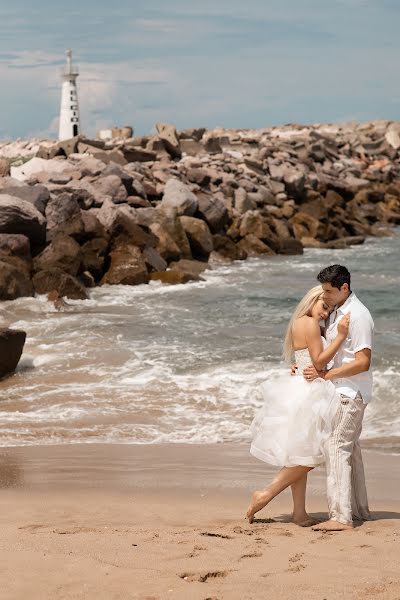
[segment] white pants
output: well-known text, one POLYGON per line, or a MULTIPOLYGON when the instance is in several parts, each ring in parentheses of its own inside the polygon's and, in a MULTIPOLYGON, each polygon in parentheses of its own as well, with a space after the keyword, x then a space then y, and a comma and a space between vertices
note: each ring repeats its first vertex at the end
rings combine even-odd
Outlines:
POLYGON ((359 439, 362 429, 362 423, 365 407, 360 393, 353 399, 342 395, 336 415, 333 434, 326 445, 327 491, 329 512, 330 518, 345 524, 351 524, 353 520, 367 520, 371 518, 369 512, 364 470, 359 439))

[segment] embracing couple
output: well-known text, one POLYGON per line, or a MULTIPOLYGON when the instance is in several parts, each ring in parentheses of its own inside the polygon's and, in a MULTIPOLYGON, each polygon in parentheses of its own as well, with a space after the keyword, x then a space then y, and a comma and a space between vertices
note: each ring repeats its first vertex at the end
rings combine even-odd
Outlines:
POLYGON ((293 498, 293 521, 302 526, 312 526, 314 530, 336 531, 353 529, 353 520, 370 520, 363 463, 359 441, 366 404, 370 401, 372 389, 371 355, 374 324, 369 311, 351 290, 350 274, 346 267, 334 264, 322 270, 318 276, 319 285, 311 289, 297 306, 289 323, 284 344, 284 356, 290 361, 294 353, 295 363, 292 367, 292 376, 284 376, 275 382, 263 384, 264 405, 253 420, 251 453, 260 460, 282 467, 277 476, 266 489, 254 492, 247 514, 250 524, 254 519, 254 515, 290 485, 293 498), (324 462, 326 466, 329 520, 322 523, 315 522, 306 512, 305 499, 308 472, 324 462))

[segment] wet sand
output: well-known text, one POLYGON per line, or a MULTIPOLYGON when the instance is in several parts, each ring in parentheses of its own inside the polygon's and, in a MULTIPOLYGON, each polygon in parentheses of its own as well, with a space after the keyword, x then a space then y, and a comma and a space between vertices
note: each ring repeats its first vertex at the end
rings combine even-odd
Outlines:
MULTIPOLYGON (((113 599, 258 600, 265 597, 273 599, 364 599, 398 600, 400 596, 400 487, 398 481, 400 456, 364 451, 371 508, 375 520, 358 526, 351 532, 326 534, 300 528, 290 522, 290 494, 286 493, 261 512, 251 527, 243 518, 252 488, 262 486, 275 471, 250 456, 247 446, 230 444, 204 446, 172 445, 145 446, 84 444, 59 446, 10 448, 0 450, 0 540, 1 600, 113 599)), ((309 485, 309 512, 322 519, 326 514, 324 470, 319 469, 311 474, 309 485)))

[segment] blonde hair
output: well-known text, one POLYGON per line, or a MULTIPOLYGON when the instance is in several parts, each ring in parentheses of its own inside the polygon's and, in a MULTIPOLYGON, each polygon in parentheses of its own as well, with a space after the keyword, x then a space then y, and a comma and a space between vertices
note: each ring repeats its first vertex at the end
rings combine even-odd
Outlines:
POLYGON ((316 303, 321 297, 323 292, 323 289, 321 285, 317 285, 308 291, 304 297, 300 301, 296 307, 289 322, 286 333, 283 346, 283 356, 289 363, 290 361, 294 350, 293 341, 293 327, 296 320, 305 315, 310 315, 310 312, 316 303))

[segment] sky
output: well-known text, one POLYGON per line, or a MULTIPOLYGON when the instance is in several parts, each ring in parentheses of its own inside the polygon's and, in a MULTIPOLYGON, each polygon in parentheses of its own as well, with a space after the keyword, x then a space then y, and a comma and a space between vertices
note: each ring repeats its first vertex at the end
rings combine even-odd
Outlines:
POLYGON ((173 123, 180 129, 191 127, 215 127, 256 128, 282 124, 400 119, 400 0, 117 0, 0 0, 0 139, 36 137, 57 137, 61 86, 60 69, 65 63, 65 50, 72 47, 74 63, 79 66, 78 90, 82 132, 92 137, 101 127, 132 125, 137 135, 150 133, 158 121, 173 123))

